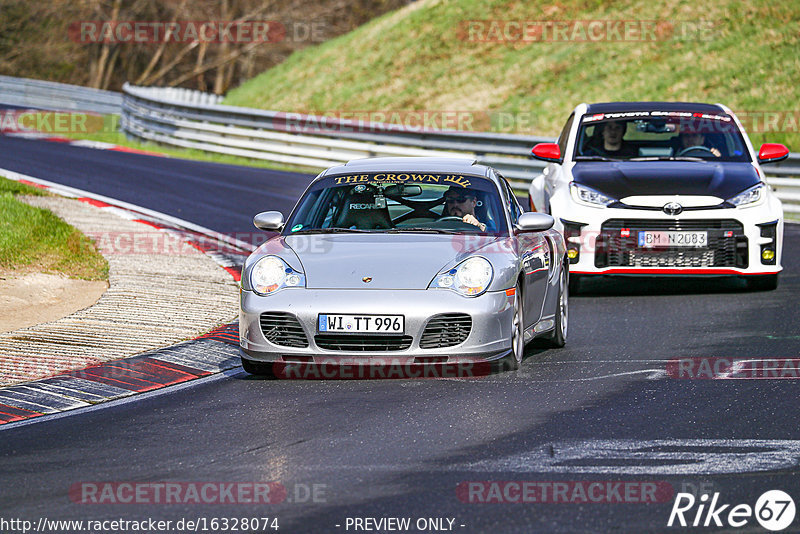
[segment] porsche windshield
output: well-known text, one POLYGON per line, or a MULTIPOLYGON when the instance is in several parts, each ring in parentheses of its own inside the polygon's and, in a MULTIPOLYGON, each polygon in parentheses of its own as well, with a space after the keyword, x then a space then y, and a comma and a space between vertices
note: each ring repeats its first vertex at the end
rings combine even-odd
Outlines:
POLYGON ((488 179, 470 175, 415 173, 370 173, 327 177, 314 184, 301 199, 286 225, 285 234, 332 232, 380 232, 385 233, 408 232, 452 233, 507 233, 507 228, 499 194, 495 185, 488 179))
POLYGON ((646 161, 681 160, 750 162, 750 158, 742 136, 734 120, 728 114, 707 114, 692 112, 667 112, 647 111, 606 114, 589 114, 583 116, 578 134, 575 155, 575 161, 631 160, 646 161))

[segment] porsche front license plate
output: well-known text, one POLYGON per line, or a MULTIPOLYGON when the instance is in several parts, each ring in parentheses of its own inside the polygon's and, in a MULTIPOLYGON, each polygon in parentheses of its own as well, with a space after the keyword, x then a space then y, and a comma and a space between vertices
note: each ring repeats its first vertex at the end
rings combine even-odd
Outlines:
POLYGON ((666 247, 705 247, 708 245, 707 232, 703 231, 640 231, 638 234, 638 245, 643 248, 666 247))
POLYGON ((400 315, 352 315, 330 314, 320 314, 318 318, 318 326, 319 332, 352 333, 394 334, 399 335, 404 333, 404 316, 400 315))

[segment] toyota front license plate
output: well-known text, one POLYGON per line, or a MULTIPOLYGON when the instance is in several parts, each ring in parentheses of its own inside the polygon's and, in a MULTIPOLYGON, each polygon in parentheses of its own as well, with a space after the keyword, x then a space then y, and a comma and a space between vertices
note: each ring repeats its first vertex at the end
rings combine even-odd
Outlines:
POLYGON ((404 334, 404 316, 400 315, 353 315, 331 314, 319 314, 318 321, 319 332, 349 333, 398 334, 404 334))
POLYGON ((706 247, 708 243, 707 238, 707 232, 703 231, 638 231, 638 243, 639 247, 647 248, 662 247, 706 247))

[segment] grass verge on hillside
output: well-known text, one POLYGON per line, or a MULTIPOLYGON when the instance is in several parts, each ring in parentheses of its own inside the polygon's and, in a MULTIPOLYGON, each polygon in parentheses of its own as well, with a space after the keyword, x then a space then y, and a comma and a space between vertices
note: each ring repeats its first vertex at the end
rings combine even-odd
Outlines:
POLYGON ((557 2, 514 2, 510 0, 421 0, 381 17, 341 37, 294 53, 287 61, 263 73, 226 95, 225 104, 292 112, 323 114, 400 111, 477 112, 474 130, 556 136, 576 103, 643 100, 721 102, 744 117, 752 143, 781 142, 800 152, 800 83, 800 31, 800 4, 792 0, 744 3, 732 0, 709 3, 678 3, 667 0, 610 3, 580 0, 557 2), (657 23, 656 32, 623 40, 606 39, 592 42, 571 37, 541 41, 503 40, 509 22, 540 24, 535 21, 576 23, 576 27, 593 22, 657 23), (492 117, 505 117, 510 120, 492 121, 492 117), (483 28, 470 35, 472 27, 483 28))
POLYGON ((48 210, 30 206, 16 199, 15 194, 40 195, 44 194, 41 190, 0 177, 0 269, 64 274, 70 277, 88 280, 106 280, 108 276, 108 264, 89 238, 48 210))

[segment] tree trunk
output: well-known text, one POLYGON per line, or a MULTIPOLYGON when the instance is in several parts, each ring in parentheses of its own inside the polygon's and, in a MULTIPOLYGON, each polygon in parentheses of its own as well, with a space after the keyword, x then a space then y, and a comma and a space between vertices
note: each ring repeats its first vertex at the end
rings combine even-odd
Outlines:
MULTIPOLYGON (((96 88, 100 88, 106 76, 106 71, 109 67, 108 62, 112 44, 110 43, 103 43, 99 57, 96 63, 96 67, 93 69, 94 75, 90 82, 90 87, 96 88)), ((115 23, 118 19, 121 7, 121 0, 114 0, 110 21, 115 23)))

